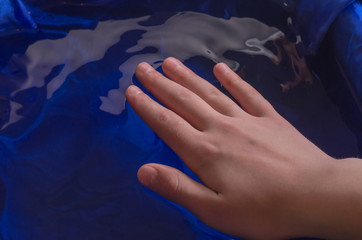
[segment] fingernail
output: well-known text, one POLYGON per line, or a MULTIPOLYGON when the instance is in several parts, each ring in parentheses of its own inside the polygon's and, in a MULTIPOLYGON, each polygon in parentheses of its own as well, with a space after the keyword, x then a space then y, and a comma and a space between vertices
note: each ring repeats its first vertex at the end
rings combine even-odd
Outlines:
POLYGON ((140 63, 137 68, 137 70, 141 73, 146 73, 154 69, 147 63, 143 62, 144 63, 140 63))
POLYGON ((176 68, 180 65, 179 63, 175 58, 171 57, 169 59, 168 57, 165 61, 166 65, 171 68, 176 68))
POLYGON ((140 93, 141 93, 141 91, 137 86, 133 85, 132 85, 130 86, 129 86, 127 90, 128 94, 132 95, 136 95, 140 93))
POLYGON ((229 67, 224 63, 219 63, 217 66, 219 72, 223 74, 227 73, 229 71, 229 67))
POLYGON ((156 169, 150 166, 142 166, 138 173, 138 177, 140 182, 147 187, 152 187, 155 183, 155 179, 157 178, 158 172, 156 169))

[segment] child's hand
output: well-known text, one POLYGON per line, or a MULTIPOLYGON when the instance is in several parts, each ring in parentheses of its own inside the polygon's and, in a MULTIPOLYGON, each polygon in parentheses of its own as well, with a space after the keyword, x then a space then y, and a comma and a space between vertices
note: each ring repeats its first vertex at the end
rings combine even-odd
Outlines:
POLYGON ((202 181, 205 185, 197 183, 181 172, 173 168, 157 164, 148 164, 141 167, 138 173, 139 180, 146 186, 168 199, 185 207, 198 217, 201 221, 214 228, 232 235, 253 239, 283 239, 293 237, 306 236, 325 237, 319 232, 328 231, 329 224, 324 224, 323 216, 332 210, 325 199, 334 183, 337 162, 323 152, 303 136, 290 124, 276 112, 270 104, 259 93, 224 64, 217 64, 214 69, 215 76, 240 104, 242 108, 209 83, 196 75, 175 58, 168 58, 163 65, 163 70, 168 79, 145 63, 141 63, 136 70, 136 75, 139 80, 166 108, 152 100, 135 86, 131 86, 126 93, 128 102, 139 115, 183 160, 187 165, 202 181))

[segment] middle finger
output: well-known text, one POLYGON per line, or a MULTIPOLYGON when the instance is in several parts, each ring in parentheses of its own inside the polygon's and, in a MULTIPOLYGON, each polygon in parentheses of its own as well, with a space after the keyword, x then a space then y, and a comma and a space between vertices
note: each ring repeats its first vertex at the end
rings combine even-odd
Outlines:
POLYGON ((178 60, 174 58, 170 57, 164 61, 163 66, 163 70, 168 77, 179 84, 187 88, 199 96, 205 101, 213 108, 220 113, 232 117, 236 117, 241 115, 240 107, 228 97, 210 83, 197 75, 178 60))
POLYGON ((150 91, 156 98, 170 109, 183 118, 198 130, 203 131, 208 129, 212 121, 211 121, 218 113, 208 104, 198 96, 186 88, 168 79, 154 69, 148 63, 141 63, 136 70, 136 75, 138 79, 146 89, 150 91))

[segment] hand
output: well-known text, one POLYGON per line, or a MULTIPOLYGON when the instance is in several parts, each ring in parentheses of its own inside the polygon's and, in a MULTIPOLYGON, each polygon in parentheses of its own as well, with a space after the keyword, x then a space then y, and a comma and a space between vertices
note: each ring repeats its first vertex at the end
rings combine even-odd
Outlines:
POLYGON ((168 199, 186 208, 206 224, 214 228, 232 235, 252 239, 282 239, 305 236, 324 237, 330 226, 323 217, 334 205, 325 202, 325 198, 335 182, 331 180, 337 178, 336 169, 337 162, 318 148, 298 132, 294 127, 278 114, 270 104, 259 93, 224 64, 220 63, 215 66, 214 73, 217 78, 239 103, 242 108, 209 83, 195 74, 175 58, 169 58, 163 62, 163 70, 167 77, 154 70, 149 64, 141 63, 136 70, 136 76, 145 88, 149 90, 166 108, 155 102, 135 86, 130 86, 126 93, 127 101, 137 113, 182 159, 187 165, 201 180, 205 185, 196 182, 178 170, 164 165, 156 164, 146 164, 139 169, 138 176, 141 183, 168 199))

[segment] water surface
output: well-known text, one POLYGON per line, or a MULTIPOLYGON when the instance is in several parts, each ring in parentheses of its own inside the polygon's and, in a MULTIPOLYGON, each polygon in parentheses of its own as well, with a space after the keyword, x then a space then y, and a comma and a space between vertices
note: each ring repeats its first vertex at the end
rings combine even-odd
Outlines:
POLYGON ((171 56, 177 58, 227 94, 211 73, 215 63, 224 62, 261 92, 274 106, 277 110, 310 139, 329 154, 335 157, 355 156, 359 153, 357 140, 340 114, 339 110, 328 98, 319 80, 308 67, 304 56, 303 45, 297 32, 291 26, 291 19, 286 18, 279 24, 270 24, 249 16, 217 16, 199 11, 160 11, 152 14, 138 15, 122 18, 88 19, 85 25, 42 23, 38 32, 22 45, 14 48, 0 71, 0 111, 1 115, 0 148, 1 157, 0 172, 6 191, 6 199, 2 214, 0 236, 5 239, 38 239, 171 239, 230 239, 232 238, 206 227, 186 211, 147 191, 137 182, 136 175, 138 167, 147 162, 159 162, 173 166, 192 175, 183 163, 138 117, 126 102, 124 94, 130 84, 139 84, 134 75, 135 67, 141 62, 146 61, 159 70, 164 59, 171 56))

